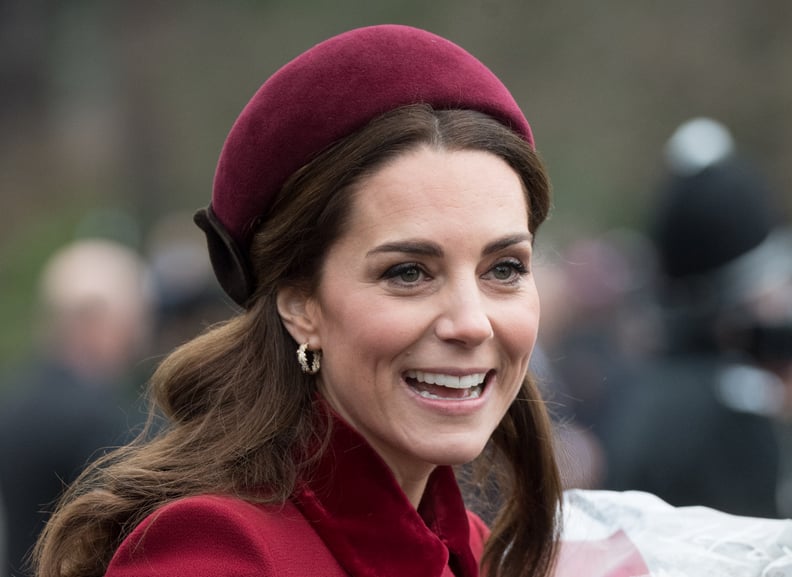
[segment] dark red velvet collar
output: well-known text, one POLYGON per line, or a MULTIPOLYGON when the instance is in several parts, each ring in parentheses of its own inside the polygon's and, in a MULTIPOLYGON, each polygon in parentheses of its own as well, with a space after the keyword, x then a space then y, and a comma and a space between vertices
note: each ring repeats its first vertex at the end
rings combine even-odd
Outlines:
POLYGON ((331 444, 312 477, 297 490, 294 499, 296 504, 344 569, 353 577, 404 577, 409 576, 440 577, 449 566, 457 577, 478 577, 477 562, 470 548, 469 521, 452 467, 440 466, 432 473, 418 511, 412 506, 387 465, 359 434, 339 419, 335 419, 331 444))

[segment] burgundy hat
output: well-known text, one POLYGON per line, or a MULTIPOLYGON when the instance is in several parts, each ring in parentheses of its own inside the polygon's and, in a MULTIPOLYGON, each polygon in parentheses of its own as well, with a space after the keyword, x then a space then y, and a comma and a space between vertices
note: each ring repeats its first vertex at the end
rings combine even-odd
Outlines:
POLYGON ((401 25, 378 25, 345 32, 316 45, 281 68, 262 85, 237 118, 224 144, 216 170, 211 205, 196 214, 195 221, 206 233, 213 268, 222 287, 233 300, 244 307, 254 288, 247 255, 254 226, 266 213, 277 193, 289 176, 331 144, 361 128, 369 121, 386 112, 405 105, 425 103, 439 109, 472 109, 486 113, 505 124, 533 145, 531 129, 519 107, 501 81, 475 57, 448 40, 423 30, 401 25))

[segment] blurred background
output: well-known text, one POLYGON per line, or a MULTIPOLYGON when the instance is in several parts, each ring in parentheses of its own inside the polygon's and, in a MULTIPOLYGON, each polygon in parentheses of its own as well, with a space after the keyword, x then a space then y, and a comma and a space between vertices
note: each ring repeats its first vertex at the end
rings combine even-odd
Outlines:
POLYGON ((638 3, 627 0, 531 2, 512 0, 391 0, 387 2, 290 0, 207 2, 1 0, 0 5, 0 179, 3 205, 0 233, 0 363, 4 364, 26 353, 36 273, 47 256, 65 240, 102 229, 142 248, 149 232, 165 214, 186 211, 187 215, 208 202, 216 159, 233 120, 260 83, 280 65, 314 43, 348 28, 375 23, 394 22, 422 26, 456 41, 486 62, 509 85, 532 125, 554 181, 556 210, 542 235, 560 243, 615 227, 642 225, 647 198, 661 168, 660 150, 677 123, 701 114, 717 117, 732 129, 743 150, 785 191, 792 190, 792 77, 788 70, 792 51, 792 6, 783 0, 711 0, 638 3))
MULTIPOLYGON (((214 284, 192 213, 209 202, 216 160, 231 123, 261 83, 281 65, 318 41, 350 28, 378 23, 400 23, 424 27, 464 46, 503 79, 528 117, 554 183, 554 211, 539 236, 543 322, 535 363, 558 419, 566 486, 644 488, 679 504, 707 504, 740 513, 775 515, 792 513, 792 394, 792 331, 790 243, 769 232, 786 229, 792 204, 792 3, 785 0, 671 0, 650 3, 627 0, 528 2, 524 0, 391 0, 387 2, 291 0, 203 2, 0 0, 0 188, 2 195, 0 249, 0 370, 7 375, 41 357, 60 312, 47 279, 56 251, 81 239, 108 239, 135 254, 123 257, 134 269, 139 326, 126 328, 125 350, 86 379, 126 383, 125 427, 139 421, 134 398, 160 355, 233 311, 214 284), (716 119, 728 134, 720 156, 735 156, 755 171, 727 209, 716 193, 737 179, 707 181, 706 217, 728 215, 705 224, 692 220, 685 235, 677 235, 678 215, 660 200, 670 189, 679 197, 700 186, 687 180, 720 160, 714 156, 681 174, 668 145, 678 127, 696 116, 716 119), (710 379, 647 369, 676 345, 702 341, 699 328, 674 341, 677 329, 699 312, 717 308, 717 340, 707 351, 719 359, 715 381, 701 407, 715 406, 739 421, 724 428, 697 427, 706 418, 653 395, 667 384, 710 379), (737 447, 756 462, 729 455, 726 471, 707 465, 719 475, 698 494, 679 495, 664 484, 675 466, 687 487, 693 465, 717 446, 737 447), (683 259, 707 248, 690 284, 658 254, 658 239, 683 259), (743 278, 767 278, 762 269, 776 270, 771 301, 763 295, 757 315, 758 293, 743 278), (744 501, 732 495, 715 495, 720 485, 767 498, 744 501), (645 412, 660 407, 656 430, 646 430, 645 412), (711 269, 718 273, 705 282, 698 277, 711 269), (736 483, 750 470, 753 484, 736 483), (735 277, 740 288, 721 292, 735 277), (649 455, 655 470, 640 470, 649 455), (694 438, 703 444, 685 450, 694 438), (650 445, 660 435, 664 447, 650 445)), ((18 413, 18 393, 31 378, 0 379, 0 407, 18 413)), ((91 273, 116 270, 95 255, 87 265, 91 273)), ((111 340, 96 329, 91 359, 111 340)), ((684 385, 675 402, 694 407, 684 385)), ((85 269, 73 269, 61 278, 89 277, 85 269)))

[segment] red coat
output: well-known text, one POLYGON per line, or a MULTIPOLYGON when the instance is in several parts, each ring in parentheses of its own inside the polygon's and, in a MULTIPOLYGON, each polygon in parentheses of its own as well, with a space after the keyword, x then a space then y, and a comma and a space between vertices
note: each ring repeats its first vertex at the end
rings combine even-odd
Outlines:
POLYGON ((475 577, 488 530, 477 516, 466 511, 451 467, 439 467, 432 473, 418 511, 411 505, 386 464, 366 442, 348 426, 337 421, 333 441, 316 474, 298 488, 293 499, 282 506, 257 505, 229 496, 209 495, 186 498, 167 505, 144 520, 121 545, 111 562, 105 577, 453 577, 475 577))

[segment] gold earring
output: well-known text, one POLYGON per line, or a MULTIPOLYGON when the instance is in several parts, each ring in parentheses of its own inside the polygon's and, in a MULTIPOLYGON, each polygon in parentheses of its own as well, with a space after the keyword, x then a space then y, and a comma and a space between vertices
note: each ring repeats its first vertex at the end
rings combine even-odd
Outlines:
POLYGON ((310 351, 312 355, 312 361, 309 366, 306 353, 308 350, 308 344, 304 342, 297 350, 297 358, 303 372, 310 375, 314 375, 319 372, 321 364, 321 350, 314 351, 310 351))

